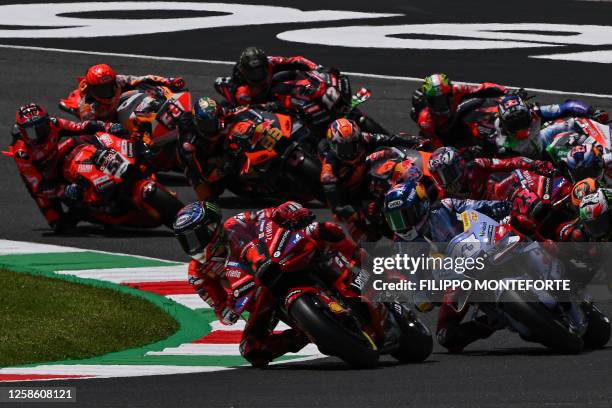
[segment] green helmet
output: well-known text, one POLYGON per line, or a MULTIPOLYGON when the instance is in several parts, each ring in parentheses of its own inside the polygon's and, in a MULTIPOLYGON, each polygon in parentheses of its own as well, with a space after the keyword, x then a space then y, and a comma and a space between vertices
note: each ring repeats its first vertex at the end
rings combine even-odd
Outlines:
POLYGON ((451 102, 453 90, 451 81, 449 79, 445 74, 434 74, 425 78, 421 88, 423 94, 427 105, 434 113, 444 115, 450 114, 451 108, 451 102))

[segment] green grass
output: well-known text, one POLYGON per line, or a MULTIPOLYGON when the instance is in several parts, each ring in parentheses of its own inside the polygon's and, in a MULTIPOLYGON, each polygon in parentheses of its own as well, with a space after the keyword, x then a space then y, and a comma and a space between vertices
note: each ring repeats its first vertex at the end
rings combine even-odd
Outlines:
POLYGON ((86 358, 144 345, 166 338, 178 330, 178 323, 163 311, 144 299, 109 289, 92 287, 44 277, 12 272, 0 269, 0 366, 11 366, 31 363, 86 358))

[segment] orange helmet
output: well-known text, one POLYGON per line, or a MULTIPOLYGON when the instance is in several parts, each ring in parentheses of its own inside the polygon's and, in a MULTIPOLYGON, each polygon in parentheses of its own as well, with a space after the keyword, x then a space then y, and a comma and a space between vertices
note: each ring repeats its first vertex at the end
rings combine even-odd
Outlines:
POLYGON ((362 150, 361 141, 361 132, 357 124, 351 120, 342 118, 334 121, 330 126, 327 132, 327 140, 333 152, 341 159, 349 161, 353 161, 357 159, 362 150))
POLYGON ((99 102, 105 104, 110 104, 119 95, 120 90, 116 82, 117 75, 113 69, 107 64, 98 64, 89 68, 84 79, 88 92, 99 102))
POLYGON ((572 189, 571 194, 571 199, 572 203, 575 207, 579 207, 584 196, 594 193, 597 189, 597 183, 595 179, 591 178, 586 178, 576 183, 572 189))

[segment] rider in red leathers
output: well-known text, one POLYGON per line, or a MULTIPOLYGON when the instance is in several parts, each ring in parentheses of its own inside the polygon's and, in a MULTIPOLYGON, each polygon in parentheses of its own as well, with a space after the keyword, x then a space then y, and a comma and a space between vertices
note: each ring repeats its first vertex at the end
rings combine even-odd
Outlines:
POLYGON ((119 125, 108 124, 98 121, 73 122, 65 119, 49 116, 47 112, 43 107, 33 103, 21 107, 16 114, 16 121, 12 133, 13 141, 6 154, 13 157, 23 180, 29 192, 38 205, 46 220, 55 232, 60 232, 71 225, 70 216, 63 211, 60 200, 65 199, 77 200, 80 193, 77 185, 67 185, 63 180, 60 167, 62 159, 67 155, 78 142, 75 138, 62 139, 71 136, 91 135, 100 132, 108 131, 117 133, 123 128, 119 125))
POLYGON ((473 85, 451 82, 445 74, 435 74, 426 77, 422 85, 414 92, 412 100, 413 106, 411 115, 418 125, 423 136, 431 139, 434 147, 470 145, 464 141, 457 140, 455 114, 460 103, 467 98, 474 97, 494 97, 503 95, 508 92, 507 88, 494 83, 486 82, 479 85, 473 85))
POLYGON ((242 53, 233 70, 231 77, 219 77, 216 82, 216 89, 233 105, 241 105, 260 104, 269 102, 269 92, 273 76, 279 72, 288 71, 309 71, 317 69, 318 65, 302 56, 289 57, 275 56, 267 56, 264 51, 256 47, 247 47, 242 53))
POLYGON ((517 169, 529 170, 547 176, 553 175, 555 169, 550 162, 529 159, 522 157, 515 157, 504 159, 472 158, 467 150, 462 153, 452 147, 441 147, 432 154, 429 160, 429 171, 438 186, 445 192, 445 196, 459 198, 502 200, 508 199, 508 195, 511 191, 510 186, 496 182, 491 176, 495 173, 507 173, 517 169))
MULTIPOLYGON (((222 323, 231 325, 237 321, 239 316, 234 313, 232 308, 233 298, 223 285, 233 268, 240 262, 251 266, 257 281, 258 271, 267 266, 257 247, 259 221, 267 218, 288 228, 301 228, 316 240, 322 251, 338 251, 350 259, 355 259, 358 253, 356 245, 345 236, 341 227, 329 222, 314 222, 314 216, 309 210, 294 202, 287 202, 279 206, 256 211, 247 211, 229 218, 223 223, 219 207, 214 204, 206 202, 196 202, 187 206, 178 213, 174 226, 175 233, 183 249, 192 259, 189 265, 189 281, 201 298, 211 306, 222 323)), ((301 333, 291 328, 281 333, 272 333, 275 324, 273 314, 249 315, 240 345, 241 354, 254 366, 263 367, 276 358, 288 352, 297 352, 308 343, 308 339, 301 333)))
POLYGON ((108 64, 98 64, 89 68, 85 76, 80 80, 78 89, 81 95, 79 106, 79 117, 83 120, 94 120, 113 121, 121 94, 142 84, 167 86, 174 91, 182 90, 185 86, 185 82, 182 77, 173 78, 169 78, 153 75, 138 76, 126 75, 118 75, 108 64))

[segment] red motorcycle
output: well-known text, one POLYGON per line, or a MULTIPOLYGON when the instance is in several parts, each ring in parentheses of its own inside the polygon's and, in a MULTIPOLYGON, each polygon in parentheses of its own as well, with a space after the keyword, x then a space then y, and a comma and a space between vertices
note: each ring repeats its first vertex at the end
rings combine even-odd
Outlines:
POLYGON ((62 170, 64 178, 70 183, 75 183, 83 189, 82 199, 75 203, 66 203, 84 220, 105 225, 153 228, 163 224, 171 228, 177 213, 183 207, 183 203, 171 192, 156 181, 155 175, 143 161, 139 159, 137 151, 137 141, 123 139, 107 133, 98 133, 92 142, 78 144, 66 157, 62 170))
POLYGON ((503 183, 513 182, 514 190, 511 194, 512 206, 511 223, 516 230, 537 241, 556 240, 556 229, 562 223, 577 218, 577 208, 572 201, 573 185, 570 181, 561 176, 550 178, 525 170, 515 170, 503 183))
POLYGON ((355 367, 376 367, 380 354, 389 354, 403 362, 421 362, 431 354, 433 343, 430 331, 414 314, 411 310, 399 303, 373 303, 363 291, 370 274, 357 268, 341 254, 336 252, 323 254, 317 248, 317 243, 307 235, 304 229, 291 230, 283 228, 271 220, 263 219, 258 225, 259 236, 258 249, 269 262, 269 266, 257 276, 260 286, 242 263, 234 263, 232 273, 228 273, 236 313, 249 312, 251 316, 274 309, 277 316, 288 325, 306 334, 322 353, 338 357, 355 367))

